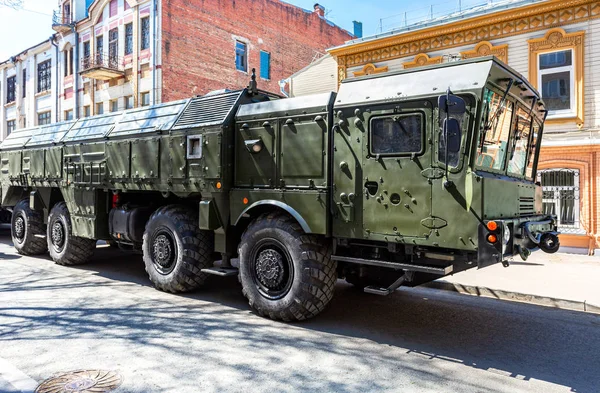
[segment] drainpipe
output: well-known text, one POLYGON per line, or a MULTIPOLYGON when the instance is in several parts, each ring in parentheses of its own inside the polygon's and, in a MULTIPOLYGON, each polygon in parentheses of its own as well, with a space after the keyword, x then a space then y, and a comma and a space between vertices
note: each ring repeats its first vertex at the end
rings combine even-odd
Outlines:
POLYGON ((55 41, 55 35, 53 35, 49 38, 51 44, 55 47, 55 60, 56 68, 54 73, 55 75, 55 82, 54 86, 55 94, 55 122, 59 122, 59 92, 58 88, 59 84, 59 71, 58 67, 59 61, 59 50, 58 45, 55 41))
POLYGON ((79 94, 78 90, 79 82, 79 62, 78 58, 79 46, 79 35, 76 29, 73 25, 72 30, 75 35, 75 43, 73 53, 73 58, 72 60, 74 64, 73 69, 73 76, 74 80, 73 82, 74 98, 74 102, 73 119, 78 119, 80 114, 79 109, 79 94))
POLYGON ((157 95, 156 91, 157 59, 156 49, 157 31, 157 0, 153 0, 152 9, 151 13, 152 13, 153 30, 152 45, 152 105, 156 105, 156 95, 157 95))

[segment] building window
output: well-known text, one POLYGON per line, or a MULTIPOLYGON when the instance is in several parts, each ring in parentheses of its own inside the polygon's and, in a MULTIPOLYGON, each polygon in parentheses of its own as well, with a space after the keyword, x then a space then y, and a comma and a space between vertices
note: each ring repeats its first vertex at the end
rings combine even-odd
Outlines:
POLYGON ((111 18, 117 15, 118 11, 118 0, 112 0, 110 1, 109 10, 109 17, 111 18))
POLYGON ((141 106, 149 106, 150 104, 150 97, 149 92, 144 92, 142 93, 141 94, 141 106))
POLYGON ((90 115, 90 107, 91 106, 87 105, 83 107, 83 117, 89 117, 90 115))
POLYGON ((103 114, 104 112, 104 103, 97 103, 96 106, 96 114, 99 115, 103 114))
POLYGON ((47 91, 51 89, 51 62, 52 61, 48 60, 37 65, 37 91, 38 93, 47 91))
POLYGON ((128 0, 124 0, 124 10, 126 11, 130 9, 131 8, 128 2, 128 0))
POLYGON ((101 63, 104 50, 103 49, 104 40, 102 35, 96 37, 96 54, 97 62, 101 63))
POLYGON ((261 78, 269 80, 270 78, 270 69, 271 67, 270 62, 270 58, 271 56, 269 52, 261 51, 260 54, 260 76, 261 78))
POLYGON ((235 48, 235 53, 236 69, 242 71, 247 72, 247 46, 244 42, 236 41, 235 48))
POLYGON ((141 19, 141 50, 144 50, 149 49, 150 45, 150 20, 149 16, 141 19))
POLYGON ((11 120, 7 121, 7 136, 11 134, 16 128, 16 120, 11 120))
POLYGON ((22 93, 22 97, 24 98, 26 97, 27 85, 27 74, 26 69, 23 69, 22 76, 22 88, 23 92, 22 93))
POLYGON ((110 101, 110 111, 113 112, 117 112, 118 110, 118 100, 115 99, 110 101))
POLYGON ((129 23, 125 25, 125 55, 128 55, 133 53, 133 23, 129 23))
POLYGON ((134 104, 133 96, 127 96, 123 99, 125 99, 125 109, 132 109, 134 104))
POLYGON ((114 68, 118 68, 119 63, 118 60, 118 52, 119 54, 118 47, 118 28, 115 28, 109 31, 109 67, 114 68))
POLYGON ((529 79, 540 91, 548 113, 548 121, 560 119, 571 119, 577 124, 582 124, 584 115, 583 70, 583 44, 584 32, 566 33, 562 28, 555 28, 549 30, 543 38, 529 40, 529 79))
POLYGON ((581 231, 580 224, 580 204, 579 171, 575 169, 547 169, 538 172, 538 179, 541 183, 543 192, 543 210, 545 214, 549 214, 556 215, 558 219, 558 227, 561 232, 567 232, 576 233, 581 231))
POLYGON ((67 2, 63 4, 63 8, 62 23, 66 25, 71 24, 71 9, 70 4, 71 3, 67 2))
POLYGON ((573 109, 575 106, 573 91, 574 85, 574 75, 572 50, 561 51, 539 54, 538 63, 538 84, 541 88, 542 98, 550 115, 573 114, 573 109))
POLYGON ((73 74, 73 48, 69 49, 71 50, 65 51, 64 52, 64 75, 65 77, 73 74))
POLYGON ((49 111, 45 112, 38 113, 38 125, 43 125, 50 124, 51 116, 51 112, 49 111))
POLYGON ((11 103, 15 101, 16 97, 16 76, 12 76, 12 77, 7 78, 7 103, 11 103))
POLYGON ((73 120, 73 110, 66 110, 64 113, 64 120, 67 121, 73 120))

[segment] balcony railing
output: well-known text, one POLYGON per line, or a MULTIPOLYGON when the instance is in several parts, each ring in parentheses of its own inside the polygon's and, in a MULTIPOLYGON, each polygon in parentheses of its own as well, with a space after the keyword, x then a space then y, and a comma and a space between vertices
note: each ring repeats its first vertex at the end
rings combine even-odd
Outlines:
POLYGON ((104 53, 99 53, 92 55, 83 57, 81 63, 81 72, 82 76, 100 80, 107 80, 124 75, 124 63, 123 58, 115 55, 104 53))
POLYGON ((72 15, 61 12, 61 10, 53 11, 52 27, 55 31, 60 32, 64 32, 72 29, 73 24, 73 20, 72 15))

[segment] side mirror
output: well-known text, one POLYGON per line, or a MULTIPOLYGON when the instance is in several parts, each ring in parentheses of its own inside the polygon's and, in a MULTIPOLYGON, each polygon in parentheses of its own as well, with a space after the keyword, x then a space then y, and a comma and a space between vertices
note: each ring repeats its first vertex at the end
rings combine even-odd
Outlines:
POLYGON ((450 115, 456 115, 461 116, 466 113, 466 104, 464 100, 460 97, 452 94, 446 94, 438 97, 438 106, 440 109, 440 119, 444 119, 446 116, 446 108, 448 108, 447 113, 450 115))
POLYGON ((457 119, 452 118, 444 119, 443 126, 443 135, 448 137, 447 138, 448 153, 457 153, 460 151, 461 143, 461 133, 460 124, 457 119))

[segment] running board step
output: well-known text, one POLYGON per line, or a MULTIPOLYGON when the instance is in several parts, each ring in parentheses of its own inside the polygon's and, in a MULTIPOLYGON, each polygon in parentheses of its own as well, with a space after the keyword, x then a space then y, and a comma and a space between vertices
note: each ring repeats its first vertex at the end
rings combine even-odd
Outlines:
POLYGON ((234 267, 225 268, 217 267, 213 267, 209 268, 202 269, 200 270, 204 273, 215 275, 222 277, 237 276, 238 274, 238 269, 234 267))
POLYGON ((332 255, 330 259, 337 261, 360 264, 398 269, 401 269, 405 271, 422 272, 444 276, 453 272, 453 266, 441 267, 434 267, 401 263, 379 260, 375 260, 332 255))
POLYGON ((392 293, 394 291, 391 291, 387 288, 382 288, 374 286, 368 286, 364 288, 364 292, 367 293, 382 296, 386 296, 392 293))

